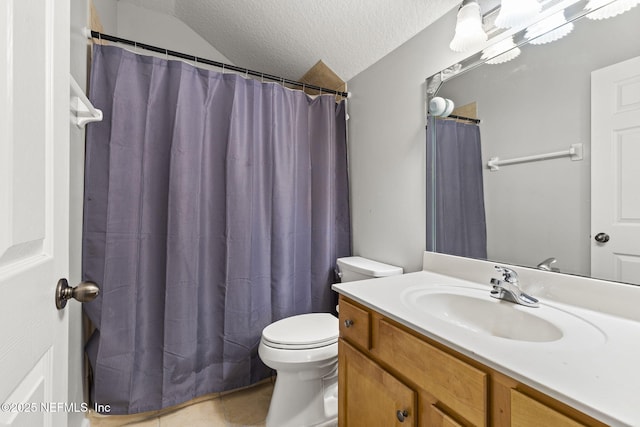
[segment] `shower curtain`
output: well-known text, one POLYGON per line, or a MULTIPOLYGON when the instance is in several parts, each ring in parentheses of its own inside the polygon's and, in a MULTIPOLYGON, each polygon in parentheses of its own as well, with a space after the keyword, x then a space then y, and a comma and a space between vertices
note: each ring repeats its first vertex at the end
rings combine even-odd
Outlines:
POLYGON ((96 329, 86 346, 92 374, 91 401, 110 406, 110 414, 134 413, 167 407, 204 394, 247 386, 271 374, 256 354, 263 327, 283 317, 308 312, 330 312, 336 304, 330 287, 336 258, 350 254, 350 228, 348 198, 345 105, 326 95, 311 99, 302 92, 237 76, 197 68, 183 62, 138 55, 114 46, 94 45, 90 99, 104 114, 104 120, 88 127, 86 153, 83 240, 83 278, 101 284, 99 299, 83 307, 96 329))
POLYGON ((475 124, 465 123, 454 120, 446 120, 429 117, 429 124, 427 128, 427 250, 448 254, 483 259, 487 259, 486 225, 484 203, 481 147, 479 127, 475 124))

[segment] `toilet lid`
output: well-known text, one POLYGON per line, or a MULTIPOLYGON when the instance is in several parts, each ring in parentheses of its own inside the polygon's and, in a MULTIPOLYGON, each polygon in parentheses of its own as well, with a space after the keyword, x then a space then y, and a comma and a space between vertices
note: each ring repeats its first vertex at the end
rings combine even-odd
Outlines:
POLYGON ((329 313, 311 313, 284 318, 265 327, 262 333, 262 338, 265 344, 272 347, 288 349, 305 349, 322 347, 337 342, 339 332, 338 319, 329 313))

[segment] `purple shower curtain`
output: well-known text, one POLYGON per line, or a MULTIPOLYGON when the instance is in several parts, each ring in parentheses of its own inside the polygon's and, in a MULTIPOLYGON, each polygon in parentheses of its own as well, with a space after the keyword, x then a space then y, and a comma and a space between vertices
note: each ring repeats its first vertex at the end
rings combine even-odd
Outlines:
POLYGON ((487 244, 480 131, 478 125, 451 120, 437 119, 430 115, 427 130, 427 250, 453 255, 483 259, 487 259, 487 244))
POLYGON ((262 328, 283 317, 308 312, 329 312, 335 305, 330 287, 336 258, 350 253, 350 228, 348 198, 345 105, 326 95, 314 99, 278 85, 196 68, 185 63, 138 55, 114 46, 94 45, 90 98, 104 113, 104 120, 88 127, 86 149, 83 248, 83 277, 101 284, 101 295, 84 309, 96 328, 86 347, 92 374, 91 401, 110 405, 112 415, 160 409, 206 394, 249 385, 271 374, 256 355, 262 328))

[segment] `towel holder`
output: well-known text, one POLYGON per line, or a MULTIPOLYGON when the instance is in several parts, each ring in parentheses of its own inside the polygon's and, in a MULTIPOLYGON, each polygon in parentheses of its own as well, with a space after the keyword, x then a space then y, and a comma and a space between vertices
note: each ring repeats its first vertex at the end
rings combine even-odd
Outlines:
POLYGON ((73 95, 71 98, 71 102, 72 122, 80 128, 84 128, 87 123, 102 121, 103 117, 102 111, 94 107, 85 94, 75 79, 70 74, 70 88, 73 95))
POLYGON ((498 157, 492 157, 487 163, 488 168, 492 171, 498 171, 501 166, 520 163, 542 160, 564 157, 570 157, 571 161, 583 160, 583 143, 575 143, 577 144, 572 144, 568 150, 554 152, 542 154, 534 155, 502 160, 498 157))

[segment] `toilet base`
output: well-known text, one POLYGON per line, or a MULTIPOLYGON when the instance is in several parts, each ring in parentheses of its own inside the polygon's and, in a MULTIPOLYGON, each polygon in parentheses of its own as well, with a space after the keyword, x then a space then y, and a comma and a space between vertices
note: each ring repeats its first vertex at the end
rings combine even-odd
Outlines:
POLYGON ((337 426, 337 365, 331 372, 323 378, 304 378, 304 373, 294 372, 278 372, 265 427, 330 427, 337 426))

